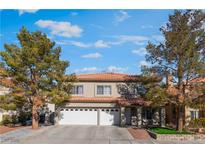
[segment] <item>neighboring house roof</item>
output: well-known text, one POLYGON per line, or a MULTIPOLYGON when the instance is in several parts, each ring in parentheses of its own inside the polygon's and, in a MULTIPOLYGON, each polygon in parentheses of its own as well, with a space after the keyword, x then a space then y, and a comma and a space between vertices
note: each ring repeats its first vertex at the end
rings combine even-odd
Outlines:
POLYGON ((134 81, 135 81, 139 80, 140 76, 134 75, 123 74, 117 73, 97 73, 95 74, 87 74, 77 75, 77 80, 82 82, 85 81, 85 82, 88 81, 94 82, 97 81, 101 81, 116 82, 134 81))
MULTIPOLYGON (((199 83, 205 83, 205 77, 199 77, 197 78, 196 78, 189 80, 188 84, 191 85, 193 85, 199 83)), ((169 85, 167 89, 167 92, 172 95, 175 96, 177 96, 179 93, 178 89, 175 87, 177 86, 169 85)), ((192 90, 191 94, 193 95, 191 96, 198 96, 199 95, 198 91, 192 90)), ((186 92, 187 93, 191 92, 190 91, 189 87, 187 87, 186 92)))
POLYGON ((195 78, 190 81, 192 83, 198 83, 205 82, 205 77, 198 77, 200 78, 195 78))
POLYGON ((142 100, 144 99, 136 98, 132 98, 128 99, 120 97, 92 97, 75 96, 71 97, 69 101, 71 102, 78 103, 89 103, 87 102, 94 103, 117 103, 121 105, 127 106, 128 105, 149 105, 149 102, 142 100))
POLYGON ((6 77, 8 78, 5 78, 5 70, 2 68, 0 68, 0 85, 2 86, 9 87, 13 86, 13 83, 10 78, 6 77))
POLYGON ((7 87, 12 87, 14 85, 12 81, 10 79, 6 79, 0 78, 0 85, 7 87))

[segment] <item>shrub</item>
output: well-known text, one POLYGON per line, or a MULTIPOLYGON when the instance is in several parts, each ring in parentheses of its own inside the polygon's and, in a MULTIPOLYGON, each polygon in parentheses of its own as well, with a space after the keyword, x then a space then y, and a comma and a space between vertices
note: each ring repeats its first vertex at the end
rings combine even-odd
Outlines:
POLYGON ((11 117, 11 121, 13 125, 17 124, 18 122, 18 116, 16 115, 12 115, 11 117))
POLYGON ((191 120, 189 124, 189 127, 192 128, 205 128, 205 118, 199 118, 197 119, 191 120))
POLYGON ((19 122, 23 125, 26 125, 26 121, 30 120, 32 115, 31 112, 23 112, 23 111, 19 113, 19 117, 18 118, 19 122))
POLYGON ((18 123, 18 119, 17 115, 11 115, 5 114, 7 115, 3 115, 1 124, 4 125, 10 125, 8 126, 14 125, 18 123))
POLYGON ((8 111, 9 110, 16 110, 16 104, 12 103, 6 104, 7 103, 3 103, 3 105, 2 103, 0 107, 3 109, 8 111))
POLYGON ((4 125, 8 125, 12 123, 12 119, 10 115, 3 115, 2 120, 2 124, 4 125))

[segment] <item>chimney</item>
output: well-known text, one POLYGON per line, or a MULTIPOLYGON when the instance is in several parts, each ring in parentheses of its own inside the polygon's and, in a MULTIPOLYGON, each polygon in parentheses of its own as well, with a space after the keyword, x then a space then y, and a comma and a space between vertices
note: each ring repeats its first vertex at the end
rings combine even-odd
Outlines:
POLYGON ((167 72, 166 81, 166 85, 169 87, 173 87, 173 76, 168 73, 167 72))

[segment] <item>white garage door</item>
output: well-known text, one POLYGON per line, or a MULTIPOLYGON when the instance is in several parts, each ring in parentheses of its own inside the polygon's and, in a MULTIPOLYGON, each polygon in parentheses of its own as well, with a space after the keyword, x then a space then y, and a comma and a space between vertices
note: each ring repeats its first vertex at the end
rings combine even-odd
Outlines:
POLYGON ((63 111, 61 111, 61 117, 59 123, 59 124, 63 124, 78 125, 97 125, 97 109, 72 109, 68 108, 70 109, 63 109, 63 111))
POLYGON ((113 109, 100 109, 100 119, 99 117, 100 121, 100 125, 119 125, 120 119, 120 114, 119 109, 115 108, 111 108, 113 109))

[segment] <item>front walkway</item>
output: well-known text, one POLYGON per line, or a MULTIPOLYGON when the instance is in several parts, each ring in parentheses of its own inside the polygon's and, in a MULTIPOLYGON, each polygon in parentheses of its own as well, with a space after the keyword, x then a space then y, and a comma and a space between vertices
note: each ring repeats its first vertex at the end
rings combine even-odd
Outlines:
POLYGON ((135 128, 130 128, 132 127, 128 128, 128 130, 133 137, 138 140, 151 140, 152 138, 151 137, 145 129, 135 128))
POLYGON ((128 132, 127 128, 123 128, 111 126, 50 126, 46 127, 43 127, 37 130, 33 130, 30 128, 24 128, 16 130, 0 135, 0 142, 3 143, 22 143, 27 144, 25 143, 36 144, 52 144, 50 143, 57 144, 158 144, 156 143, 162 144, 166 144, 173 143, 171 144, 182 143, 188 143, 186 144, 192 143, 190 144, 196 143, 200 144, 201 143, 205 144, 205 140, 189 141, 180 141, 182 142, 176 141, 177 142, 169 141, 158 141, 151 138, 139 139, 134 139, 130 133, 128 132))

